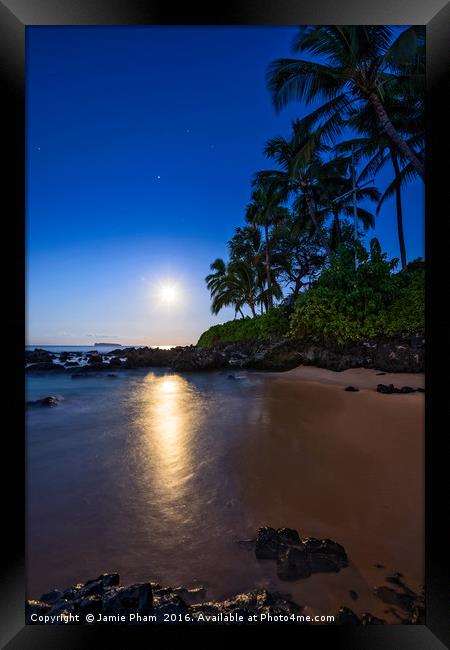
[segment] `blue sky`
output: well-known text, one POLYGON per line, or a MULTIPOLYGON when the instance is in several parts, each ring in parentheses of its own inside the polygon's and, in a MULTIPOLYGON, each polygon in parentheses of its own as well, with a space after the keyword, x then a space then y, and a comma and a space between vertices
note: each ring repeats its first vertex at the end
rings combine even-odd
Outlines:
MULTIPOLYGON (((226 243, 237 225, 243 225, 253 172, 271 166, 261 153, 268 137, 288 134, 291 120, 310 111, 310 107, 291 105, 277 115, 264 82, 268 64, 275 58, 291 55, 291 43, 296 30, 291 27, 169 27, 27 28, 27 341, 31 344, 87 344, 107 338, 125 344, 169 345, 195 342, 206 327, 233 317, 233 310, 223 310, 217 317, 211 316, 204 278, 215 257, 226 257, 226 243), (179 300, 170 305, 160 303, 159 288, 166 283, 177 287, 179 300)), ((408 259, 423 255, 424 189, 419 180, 404 193, 405 231, 408 259)), ((387 202, 381 212, 374 232, 390 256, 399 256, 393 202, 387 202)), ((385 175, 380 175, 377 185, 382 189, 385 175)))

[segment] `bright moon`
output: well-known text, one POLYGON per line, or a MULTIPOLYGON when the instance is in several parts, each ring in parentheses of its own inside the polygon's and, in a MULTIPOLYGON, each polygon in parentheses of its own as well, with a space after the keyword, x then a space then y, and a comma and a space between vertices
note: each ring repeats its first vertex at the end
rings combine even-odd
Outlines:
POLYGON ((177 289, 172 285, 164 285, 160 287, 159 294, 162 301, 168 304, 172 303, 176 300, 177 296, 177 289))

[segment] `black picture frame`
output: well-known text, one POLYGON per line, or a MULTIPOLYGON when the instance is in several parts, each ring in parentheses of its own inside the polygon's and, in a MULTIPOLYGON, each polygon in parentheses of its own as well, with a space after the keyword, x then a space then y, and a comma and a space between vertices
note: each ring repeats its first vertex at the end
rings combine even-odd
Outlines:
MULTIPOLYGON (((176 5, 154 0, 0 0, 0 68, 4 91, 2 95, 3 120, 2 155, 5 165, 2 188, 3 220, 3 257, 11 252, 3 276, 4 301, 9 328, 5 352, 9 386, 8 403, 4 406, 14 421, 4 430, 2 479, 9 470, 2 493, 3 553, 0 581, 0 643, 7 649, 92 647, 113 631, 115 646, 130 647, 143 632, 148 640, 154 639, 154 630, 147 627, 98 628, 94 626, 25 626, 24 604, 25 584, 24 488, 26 477, 23 414, 24 395, 23 354, 25 314, 25 251, 24 244, 26 197, 25 162, 25 29, 33 25, 141 25, 146 24, 209 25, 258 24, 285 25, 308 24, 425 24, 427 39, 427 163, 426 186, 427 326, 426 461, 426 626, 303 626, 295 629, 300 645, 308 638, 315 642, 325 634, 329 644, 346 650, 368 648, 431 650, 450 646, 450 584, 448 568, 449 549, 446 523, 447 447, 445 385, 439 381, 437 369, 444 362, 442 345, 450 325, 443 315, 447 296, 444 264, 448 255, 448 244, 441 228, 446 219, 448 196, 446 127, 449 114, 448 81, 450 6, 445 0, 358 0, 231 0, 206 7, 201 1, 176 5)), ((178 625, 158 631, 168 636, 185 632, 178 625)), ((221 633, 239 633, 244 628, 216 626, 221 633)), ((276 631, 292 633, 292 626, 285 626, 276 631)), ((212 630, 203 625, 199 632, 212 630)), ((261 625, 250 632, 262 631, 261 625)))

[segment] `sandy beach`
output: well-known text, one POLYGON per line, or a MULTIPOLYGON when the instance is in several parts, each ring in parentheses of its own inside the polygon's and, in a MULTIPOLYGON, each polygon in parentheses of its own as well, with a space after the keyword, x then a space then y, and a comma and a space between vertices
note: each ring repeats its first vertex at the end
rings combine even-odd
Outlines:
POLYGON ((28 595, 35 597, 56 586, 64 587, 110 571, 118 571, 125 584, 151 579, 170 586, 205 586, 209 598, 222 599, 258 588, 289 595, 310 614, 334 614, 344 605, 361 615, 367 611, 390 623, 398 623, 406 613, 376 597, 373 587, 392 586, 385 578, 399 572, 408 586, 417 593, 424 580, 423 516, 424 482, 424 393, 382 395, 375 390, 378 382, 416 388, 423 385, 423 375, 378 374, 375 370, 354 369, 338 373, 309 366, 282 373, 238 372, 240 380, 229 381, 230 371, 207 373, 177 373, 160 370, 123 371, 113 382, 106 373, 76 381, 61 373, 29 377, 29 397, 57 394, 64 397, 55 409, 31 409, 28 416, 29 498, 28 595), (295 528, 303 537, 331 538, 344 546, 350 565, 337 573, 318 573, 292 582, 278 579, 275 561, 256 559, 254 551, 236 542, 255 537, 260 526, 295 528), (344 391, 350 384, 360 391, 344 391), (86 461, 86 445, 91 451, 86 461))
POLYGON ((339 373, 305 365, 288 372, 261 376, 265 385, 264 406, 257 425, 260 429, 259 436, 249 438, 258 443, 245 450, 246 481, 244 498, 249 500, 254 516, 274 527, 285 526, 296 528, 301 535, 333 538, 345 546, 351 566, 338 574, 320 574, 288 586, 297 602, 309 604, 314 612, 333 611, 337 606, 346 605, 358 613, 369 611, 392 623, 399 621, 391 607, 373 595, 373 587, 390 584, 384 580, 390 574, 400 571, 406 584, 417 591, 424 580, 424 395, 419 393, 387 395, 376 393, 376 385, 380 382, 397 386, 424 386, 423 374, 379 374, 375 370, 353 369, 339 373), (359 392, 345 392, 348 385, 360 388, 359 392), (357 593, 357 600, 350 596, 350 589, 357 593))

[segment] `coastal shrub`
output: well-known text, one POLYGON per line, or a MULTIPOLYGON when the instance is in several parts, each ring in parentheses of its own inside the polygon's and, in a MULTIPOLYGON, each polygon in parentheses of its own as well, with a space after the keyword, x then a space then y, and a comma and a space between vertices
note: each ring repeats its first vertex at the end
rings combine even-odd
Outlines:
POLYGON ((266 339, 273 336, 282 336, 288 333, 289 329, 289 311, 285 306, 280 306, 273 309, 267 313, 253 318, 247 317, 226 322, 226 323, 213 326, 203 333, 198 341, 197 346, 207 348, 219 343, 246 340, 251 340, 266 339))
POLYGON ((424 331, 424 266, 417 261, 404 271, 394 274, 393 271, 398 263, 397 259, 387 260, 387 255, 382 253, 378 240, 371 239, 369 252, 359 245, 356 251, 358 265, 355 271, 354 252, 348 249, 341 249, 333 256, 329 267, 323 271, 319 279, 311 289, 300 295, 295 304, 290 324, 290 334, 296 337, 331 338, 341 343, 350 340, 359 341, 365 338, 381 335, 409 334, 415 331, 424 331))
POLYGON ((339 249, 333 256, 328 267, 323 270, 320 277, 310 289, 300 294, 295 301, 293 307, 279 306, 265 314, 254 318, 237 319, 212 327, 201 335, 197 345, 205 348, 224 342, 265 339, 286 336, 324 341, 328 339, 341 343, 348 341, 358 341, 378 336, 408 335, 417 332, 424 332, 425 268, 423 260, 419 259, 410 263, 405 270, 395 273, 398 259, 388 260, 386 254, 382 252, 377 238, 372 240, 368 251, 359 244, 356 250, 358 264, 355 271, 355 251, 348 247, 339 249))

